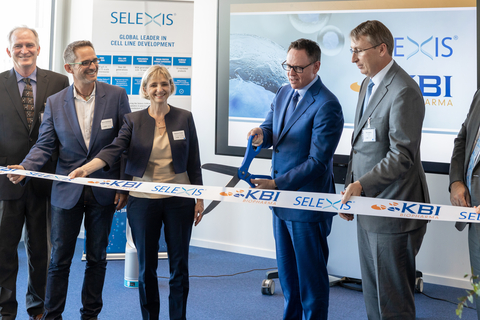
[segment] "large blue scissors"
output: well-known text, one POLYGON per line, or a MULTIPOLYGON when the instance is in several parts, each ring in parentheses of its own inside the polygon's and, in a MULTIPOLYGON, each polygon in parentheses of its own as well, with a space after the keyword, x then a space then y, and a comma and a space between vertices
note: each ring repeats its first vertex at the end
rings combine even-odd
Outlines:
MULTIPOLYGON (((232 176, 232 178, 225 187, 233 187, 241 180, 245 181, 252 187, 256 186, 249 180, 254 179, 272 179, 271 176, 265 175, 254 175, 249 173, 249 167, 254 158, 260 153, 261 149, 260 147, 253 147, 252 142, 254 136, 249 136, 248 142, 245 155, 242 163, 240 167, 236 167, 218 164, 207 163, 200 166, 204 169, 228 175, 232 176)), ((213 210, 221 201, 212 201, 209 205, 204 211, 203 214, 206 214, 213 210)))

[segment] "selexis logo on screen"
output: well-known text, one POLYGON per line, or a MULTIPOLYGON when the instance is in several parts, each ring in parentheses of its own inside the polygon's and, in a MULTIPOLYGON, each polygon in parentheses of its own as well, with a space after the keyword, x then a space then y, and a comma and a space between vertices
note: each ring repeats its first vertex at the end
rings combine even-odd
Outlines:
POLYGON ((144 12, 111 12, 110 17, 111 17, 110 22, 111 24, 134 25, 141 25, 146 26, 151 24, 154 25, 158 25, 159 27, 170 26, 174 24, 174 18, 176 15, 176 13, 153 13, 155 14, 144 12))
POLYGON ((448 58, 454 55, 454 42, 458 40, 458 36, 454 34, 453 38, 449 36, 445 37, 436 37, 432 36, 425 38, 421 38, 413 36, 399 37, 394 38, 394 46, 393 57, 405 57, 407 60, 420 57, 425 57, 428 59, 433 60, 437 58, 448 58))

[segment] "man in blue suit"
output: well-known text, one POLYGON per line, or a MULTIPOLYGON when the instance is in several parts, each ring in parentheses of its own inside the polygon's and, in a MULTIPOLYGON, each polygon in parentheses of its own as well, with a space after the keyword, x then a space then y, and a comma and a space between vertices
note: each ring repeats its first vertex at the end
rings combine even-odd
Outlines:
MULTIPOLYGON (((48 98, 38 140, 20 165, 10 167, 29 170, 40 170, 57 148, 59 154, 55 172, 60 175, 68 175, 71 171, 93 159, 102 148, 113 141, 122 125, 124 115, 131 112, 126 91, 122 88, 96 81, 99 61, 95 53, 92 43, 88 41, 77 41, 68 45, 64 53, 65 70, 73 75, 73 85, 48 98)), ((114 212, 126 205, 127 195, 117 193, 113 190, 55 181, 52 187, 51 205, 52 219, 52 255, 48 273, 44 319, 60 319, 65 306, 71 261, 75 250, 76 241, 84 216, 86 235, 86 255, 87 261, 82 292, 81 319, 96 319, 102 308, 102 293, 106 269, 106 249, 114 212)), ((91 175, 92 178, 113 179, 126 178, 120 176, 120 163, 115 163, 108 172, 99 171, 91 175)), ((7 175, 14 184, 20 182, 24 177, 16 175, 7 175)))
MULTIPOLYGON (((332 159, 343 129, 343 116, 341 107, 336 97, 323 84, 317 73, 319 71, 321 51, 317 43, 306 39, 299 39, 290 44, 286 60, 282 65, 287 72, 290 84, 282 87, 278 90, 272 104, 271 109, 262 125, 249 131, 248 136, 255 136, 252 144, 266 148, 273 146, 272 167, 272 180, 257 179, 251 180, 258 188, 330 193, 335 193, 332 159)), ((328 251, 327 238, 331 229, 332 219, 335 213, 330 213, 274 207, 273 226, 276 243, 276 252, 279 276, 285 300, 284 309, 284 319, 328 319, 329 283, 327 269, 328 251)))

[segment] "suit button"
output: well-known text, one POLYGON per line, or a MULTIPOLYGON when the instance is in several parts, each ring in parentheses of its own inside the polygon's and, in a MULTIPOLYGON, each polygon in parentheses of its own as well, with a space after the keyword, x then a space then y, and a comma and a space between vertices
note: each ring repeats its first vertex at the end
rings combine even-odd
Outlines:
POLYGON ((357 151, 355 150, 352 151, 354 152, 352 153, 357 154, 357 151))
POLYGON ((279 150, 277 149, 274 151, 277 153, 279 153, 279 150))
POLYGON ((278 171, 276 170, 274 170, 274 174, 278 174, 278 171))

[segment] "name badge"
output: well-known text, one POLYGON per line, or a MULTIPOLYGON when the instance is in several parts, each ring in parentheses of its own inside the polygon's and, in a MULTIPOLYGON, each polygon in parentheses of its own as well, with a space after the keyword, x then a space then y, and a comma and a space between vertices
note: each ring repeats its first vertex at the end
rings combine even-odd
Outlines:
POLYGON ((375 142, 376 140, 376 133, 375 128, 371 128, 371 118, 368 118, 367 123, 368 123, 368 127, 362 130, 363 142, 375 142))
POLYGON ((172 133, 174 140, 185 140, 185 134, 184 130, 179 130, 181 131, 173 131, 172 133))
POLYGON ((363 129, 362 132, 363 138, 363 142, 375 142, 376 140, 375 129, 373 128, 369 128, 371 129, 363 129))
POLYGON ((104 130, 113 128, 113 121, 110 117, 110 119, 103 119, 101 122, 101 129, 104 130))

